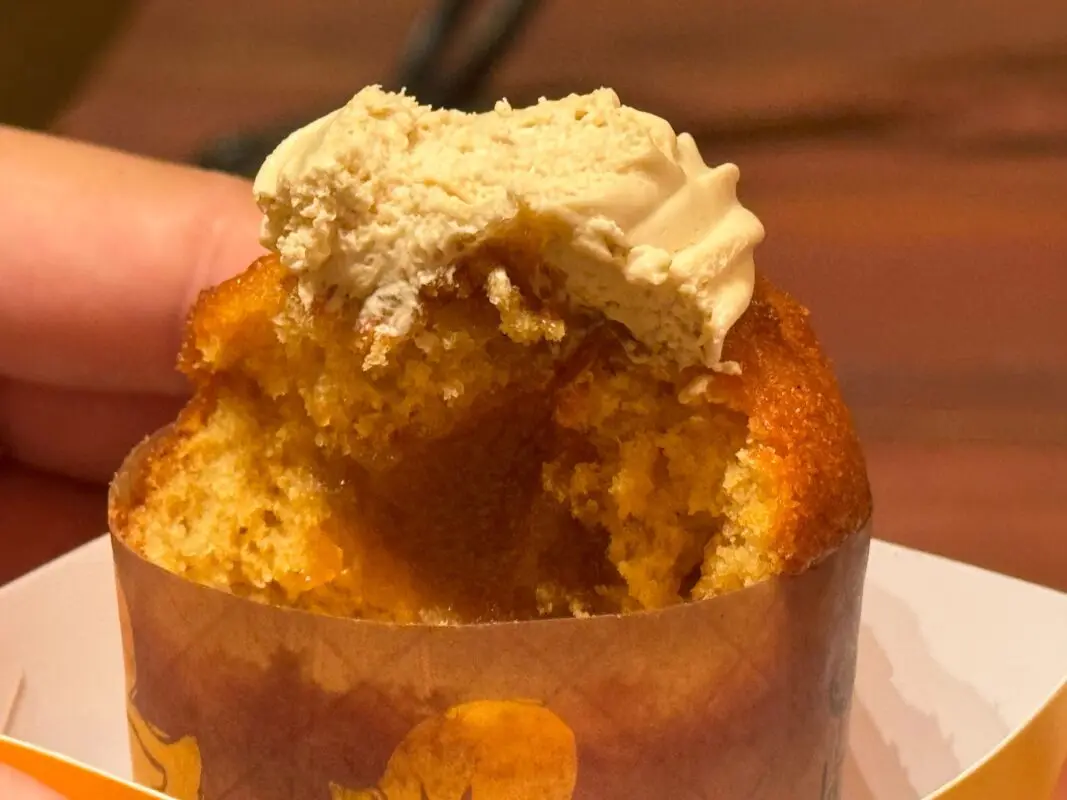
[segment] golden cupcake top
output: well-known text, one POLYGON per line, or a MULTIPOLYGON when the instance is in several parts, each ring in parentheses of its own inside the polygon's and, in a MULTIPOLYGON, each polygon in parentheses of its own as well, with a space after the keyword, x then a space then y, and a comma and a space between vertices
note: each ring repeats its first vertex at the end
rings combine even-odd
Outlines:
POLYGON ((407 334, 422 310, 422 290, 449 280, 457 257, 493 239, 510 237, 517 225, 538 235, 551 282, 575 307, 589 309, 625 326, 639 343, 681 365, 698 364, 722 370, 723 339, 751 302, 754 278, 753 249, 763 238, 763 226, 736 198, 739 170, 732 164, 708 167, 688 134, 677 135, 665 120, 623 105, 613 91, 605 89, 516 109, 503 101, 482 115, 433 109, 408 96, 370 87, 357 94, 346 106, 291 134, 265 162, 255 182, 255 196, 265 215, 262 240, 300 279, 300 295, 308 305, 317 297, 353 298, 361 303, 360 323, 387 337, 407 334))
POLYGON ((335 113, 290 137, 266 163, 255 186, 271 253, 200 298, 189 319, 179 363, 195 392, 174 426, 151 445, 132 479, 137 489, 111 507, 112 526, 137 553, 184 578, 265 602, 363 619, 444 624, 625 613, 718 596, 818 563, 861 527, 871 508, 861 449, 848 412, 803 308, 753 272, 752 250, 763 229, 735 198, 736 168, 705 166, 689 136, 676 136, 665 121, 622 106, 610 91, 477 115, 430 110, 410 98, 371 88, 335 113))

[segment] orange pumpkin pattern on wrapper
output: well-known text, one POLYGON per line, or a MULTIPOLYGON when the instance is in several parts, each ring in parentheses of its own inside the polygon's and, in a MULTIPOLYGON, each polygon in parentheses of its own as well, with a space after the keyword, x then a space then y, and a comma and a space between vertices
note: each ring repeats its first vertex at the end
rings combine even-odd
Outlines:
POLYGON ((178 800, 203 800, 201 788, 202 763, 198 745, 193 736, 171 737, 143 718, 136 706, 136 661, 128 606, 121 585, 116 585, 127 683, 127 714, 133 775, 139 783, 178 800))
POLYGON ((514 800, 572 800, 577 778, 577 753, 574 734, 556 714, 537 702, 521 701, 479 701, 457 705, 416 725, 396 747, 376 788, 354 790, 331 785, 331 800, 477 800, 483 798, 514 800))

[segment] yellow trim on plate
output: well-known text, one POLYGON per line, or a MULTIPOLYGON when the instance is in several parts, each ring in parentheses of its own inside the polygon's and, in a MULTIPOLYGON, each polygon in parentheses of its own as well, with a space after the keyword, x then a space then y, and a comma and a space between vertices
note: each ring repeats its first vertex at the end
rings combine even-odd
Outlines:
POLYGON ((1067 679, 1064 680, 1041 709, 986 758, 949 784, 929 796, 926 800, 996 800, 1014 798, 1021 800, 1046 800, 1051 797, 1062 771, 1067 763, 1067 679))
POLYGON ((0 763, 14 768, 59 793, 69 800, 144 800, 148 799, 167 800, 164 795, 145 789, 69 759, 0 734, 0 763))

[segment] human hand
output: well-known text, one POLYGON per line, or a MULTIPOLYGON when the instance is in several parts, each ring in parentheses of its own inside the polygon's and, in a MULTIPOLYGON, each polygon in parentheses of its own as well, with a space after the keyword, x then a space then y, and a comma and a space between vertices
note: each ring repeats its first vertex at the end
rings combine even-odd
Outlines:
POLYGON ((0 797, 4 800, 65 800, 62 796, 40 784, 36 781, 0 763, 0 797))
POLYGON ((174 365, 185 315, 201 289, 239 272, 261 253, 257 240, 258 215, 248 183, 233 178, 130 156, 46 136, 0 127, 0 582, 105 531, 104 487, 135 442, 175 416, 186 388, 174 365))

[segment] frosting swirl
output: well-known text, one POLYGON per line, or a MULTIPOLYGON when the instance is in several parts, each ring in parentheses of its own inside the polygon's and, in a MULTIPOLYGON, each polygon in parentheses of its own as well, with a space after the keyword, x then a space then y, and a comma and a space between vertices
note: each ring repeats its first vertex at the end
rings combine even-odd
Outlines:
POLYGON ((558 273, 570 300, 624 325, 640 343, 682 365, 698 364, 721 369, 722 340, 750 302, 754 280, 753 249, 763 238, 763 226, 736 198, 739 171, 734 165, 706 166, 689 134, 677 135, 665 120, 622 105, 614 91, 604 89, 518 109, 501 100, 491 112, 477 114, 431 109, 410 97, 369 86, 340 109, 291 134, 265 162, 254 183, 255 197, 264 214, 261 239, 298 275, 305 301, 326 289, 362 301, 361 318, 388 335, 403 335, 411 326, 420 306, 420 289, 447 274, 456 256, 497 234, 518 217, 548 232, 542 257, 558 273))

